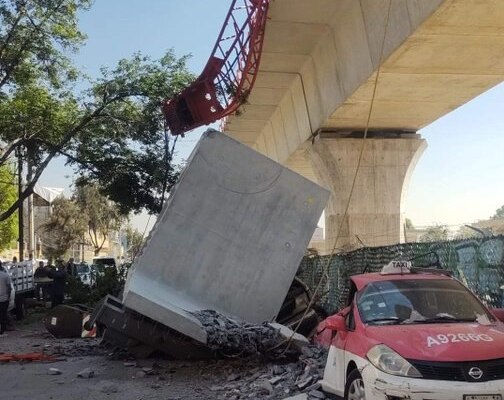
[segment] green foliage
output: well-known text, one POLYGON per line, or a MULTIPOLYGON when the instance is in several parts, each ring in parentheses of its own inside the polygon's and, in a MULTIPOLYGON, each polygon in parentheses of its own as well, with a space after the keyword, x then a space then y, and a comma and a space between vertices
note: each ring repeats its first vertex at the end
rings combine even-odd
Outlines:
POLYGON ((95 256, 99 253, 109 236, 110 232, 119 229, 124 218, 117 206, 100 193, 96 185, 79 185, 74 195, 75 203, 86 222, 90 239, 95 251, 95 256))
POLYGON ((70 80, 75 79, 77 74, 75 70, 71 65, 65 53, 75 51, 83 42, 86 36, 77 28, 77 13, 90 7, 91 0, 1 0, 0 8, 0 94, 6 95, 6 89, 10 90, 37 82, 44 86, 55 88, 61 88, 70 80))
POLYGON ((134 260, 139 253, 142 247, 144 242, 144 238, 142 234, 136 229, 135 229, 130 226, 126 227, 126 233, 127 245, 128 247, 126 251, 127 256, 130 260, 134 260))
POLYGON ((177 58, 172 50, 156 61, 138 53, 128 60, 120 60, 115 68, 103 68, 101 77, 92 82, 80 82, 90 87, 78 96, 73 93, 73 86, 79 74, 71 64, 67 56, 83 43, 85 36, 77 27, 77 15, 90 7, 91 0, 1 0, 0 5, 0 141, 3 145, 0 165, 4 165, 15 152, 21 152, 30 167, 27 176, 27 184, 19 200, 0 208, 0 220, 5 220, 16 212, 19 202, 27 198, 46 167, 58 155, 64 155, 80 176, 82 183, 97 183, 101 193, 118 203, 123 214, 147 208, 151 212, 158 212, 168 192, 178 177, 178 170, 172 164, 172 153, 161 108, 162 101, 181 91, 194 78, 186 68, 187 57, 177 58))
POLYGON ((42 240, 42 252, 46 257, 55 259, 62 256, 75 244, 81 242, 87 229, 86 219, 83 216, 82 212, 79 207, 74 201, 59 197, 53 201, 53 212, 47 223, 42 228, 44 234, 42 240))
POLYGON ((69 92, 78 74, 67 57, 68 53, 76 51, 86 38, 77 28, 77 14, 90 6, 91 0, 1 0, 0 5, 0 141, 2 145, 2 153, 0 157, 0 166, 9 162, 9 157, 16 151, 22 152, 29 164, 36 167, 23 192, 21 200, 0 206, 0 220, 5 220, 16 212, 18 204, 32 193, 34 185, 47 165, 57 152, 53 147, 63 145, 68 132, 72 128, 79 111, 75 100, 69 92))
POLYGON ((111 232, 119 229, 124 219, 116 205, 101 194, 96 186, 92 185, 77 186, 72 199, 58 198, 53 202, 53 211, 49 220, 42 228, 44 232, 43 245, 43 255, 54 258, 61 257, 74 245, 86 239, 91 242, 97 255, 107 240, 111 232))
POLYGON ((436 225, 429 227, 426 232, 420 239, 421 242, 425 242, 444 241, 448 240, 449 236, 449 230, 447 226, 446 225, 442 225, 436 224, 436 225))
POLYGON ((83 182, 94 182, 99 184, 100 191, 120 206, 122 213, 137 212, 145 208, 152 212, 159 212, 165 196, 178 178, 178 169, 172 165, 171 144, 166 133, 165 121, 161 108, 163 100, 182 90, 193 78, 186 68, 186 57, 177 59, 171 49, 159 60, 153 60, 138 53, 130 60, 121 60, 114 70, 103 69, 103 77, 91 88, 96 99, 123 96, 122 101, 112 104, 103 112, 103 116, 87 126, 83 135, 73 142, 76 159, 86 160, 86 164, 79 163, 74 160, 69 160, 70 165, 75 166, 83 182))
POLYGON ((79 114, 77 102, 70 95, 58 96, 51 92, 45 87, 30 84, 19 88, 10 96, 0 103, 0 138, 7 143, 23 138, 23 144, 35 149, 36 158, 30 161, 34 163, 40 162, 40 154, 49 151, 47 143, 57 143, 65 134, 79 114))
POLYGON ((84 284, 82 282, 79 278, 71 276, 67 276, 67 282, 66 289, 72 303, 87 304, 91 305, 91 295, 92 291, 91 287, 84 284))
POLYGON ((109 294, 119 298, 124 287, 124 286, 129 266, 125 265, 118 269, 114 268, 106 268, 101 272, 97 273, 93 273, 92 281, 94 282, 92 286, 84 285, 78 278, 70 277, 67 282, 67 292, 69 295, 72 303, 86 304, 90 306, 93 306, 104 297, 109 294))
MULTIPOLYGON (((78 100, 67 92, 55 93, 46 88, 31 84, 22 87, 0 103, 0 140, 8 143, 0 159, 0 165, 18 148, 23 148, 29 164, 35 166, 33 173, 23 193, 23 199, 29 195, 43 171, 56 155, 63 154, 79 175, 81 184, 97 183, 101 193, 119 204, 121 213, 138 212, 146 207, 150 212, 158 212, 168 192, 178 178, 178 169, 172 165, 172 148, 165 130, 164 119, 161 109, 161 100, 181 90, 192 78, 185 68, 186 58, 177 59, 171 50, 162 59, 154 61, 136 54, 132 60, 121 60, 115 70, 103 70, 103 76, 78 100)), ((0 220, 7 218, 15 211, 17 204, 13 204, 10 208, 0 210, 0 220)))
POLYGON ((91 301, 93 305, 108 294, 119 297, 124 287, 125 282, 127 274, 127 268, 120 268, 119 270, 115 268, 105 268, 102 274, 98 274, 96 277, 96 282, 95 286, 91 289, 91 301))
POLYGON ((414 229, 414 226, 411 219, 407 218, 405 220, 405 225, 406 229, 414 229))
MULTIPOLYGON (((12 167, 8 165, 0 166, 0 209, 8 207, 8 205, 13 203, 17 197, 17 187, 15 174, 12 167)), ((10 247, 17 238, 18 230, 18 214, 14 214, 6 220, 0 222, 0 251, 10 247)))

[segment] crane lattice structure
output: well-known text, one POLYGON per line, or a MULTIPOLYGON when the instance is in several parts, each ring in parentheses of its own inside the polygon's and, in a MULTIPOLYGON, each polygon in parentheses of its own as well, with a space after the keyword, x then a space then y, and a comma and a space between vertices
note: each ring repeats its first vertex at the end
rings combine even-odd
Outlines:
POLYGON ((194 82, 173 98, 165 101, 163 105, 163 110, 169 129, 173 135, 183 135, 187 132, 200 126, 209 124, 225 117, 237 111, 240 106, 246 102, 253 86, 258 73, 261 56, 268 10, 270 0, 233 0, 227 16, 211 55, 202 73, 194 82))

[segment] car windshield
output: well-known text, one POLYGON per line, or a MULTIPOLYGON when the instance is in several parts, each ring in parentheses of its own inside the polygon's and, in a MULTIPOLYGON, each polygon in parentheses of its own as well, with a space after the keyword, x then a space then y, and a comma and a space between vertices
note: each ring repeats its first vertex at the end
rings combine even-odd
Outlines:
POLYGON ((494 320, 485 308, 462 284, 455 280, 412 280, 401 280, 379 281, 371 283, 364 288, 357 296, 357 305, 362 321, 369 324, 407 324, 430 323, 465 322, 483 321, 482 323, 494 320))

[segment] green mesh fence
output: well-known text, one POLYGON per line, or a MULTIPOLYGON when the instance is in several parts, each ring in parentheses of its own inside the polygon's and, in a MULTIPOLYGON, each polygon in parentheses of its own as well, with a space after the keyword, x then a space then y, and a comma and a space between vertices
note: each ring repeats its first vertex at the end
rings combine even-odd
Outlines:
POLYGON ((346 253, 340 253, 333 256, 328 266, 329 256, 311 256, 303 258, 298 275, 313 292, 321 280, 321 285, 316 300, 318 305, 328 313, 332 313, 342 308, 347 296, 349 276, 366 272, 374 272, 378 271, 392 260, 411 260, 414 267, 436 267, 449 270, 491 307, 504 307, 504 236, 495 236, 487 238, 474 238, 450 241, 422 243, 409 243, 380 247, 364 248, 346 253))

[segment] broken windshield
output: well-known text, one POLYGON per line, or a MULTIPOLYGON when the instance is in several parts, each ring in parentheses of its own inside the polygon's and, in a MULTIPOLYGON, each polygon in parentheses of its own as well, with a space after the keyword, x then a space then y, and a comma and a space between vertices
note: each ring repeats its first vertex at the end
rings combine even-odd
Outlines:
POLYGON ((485 316, 487 320, 494 320, 484 307, 463 285, 454 280, 412 280, 395 280, 374 282, 368 285, 357 295, 357 306, 363 322, 376 325, 397 324, 477 322, 481 322, 481 316, 485 316))

